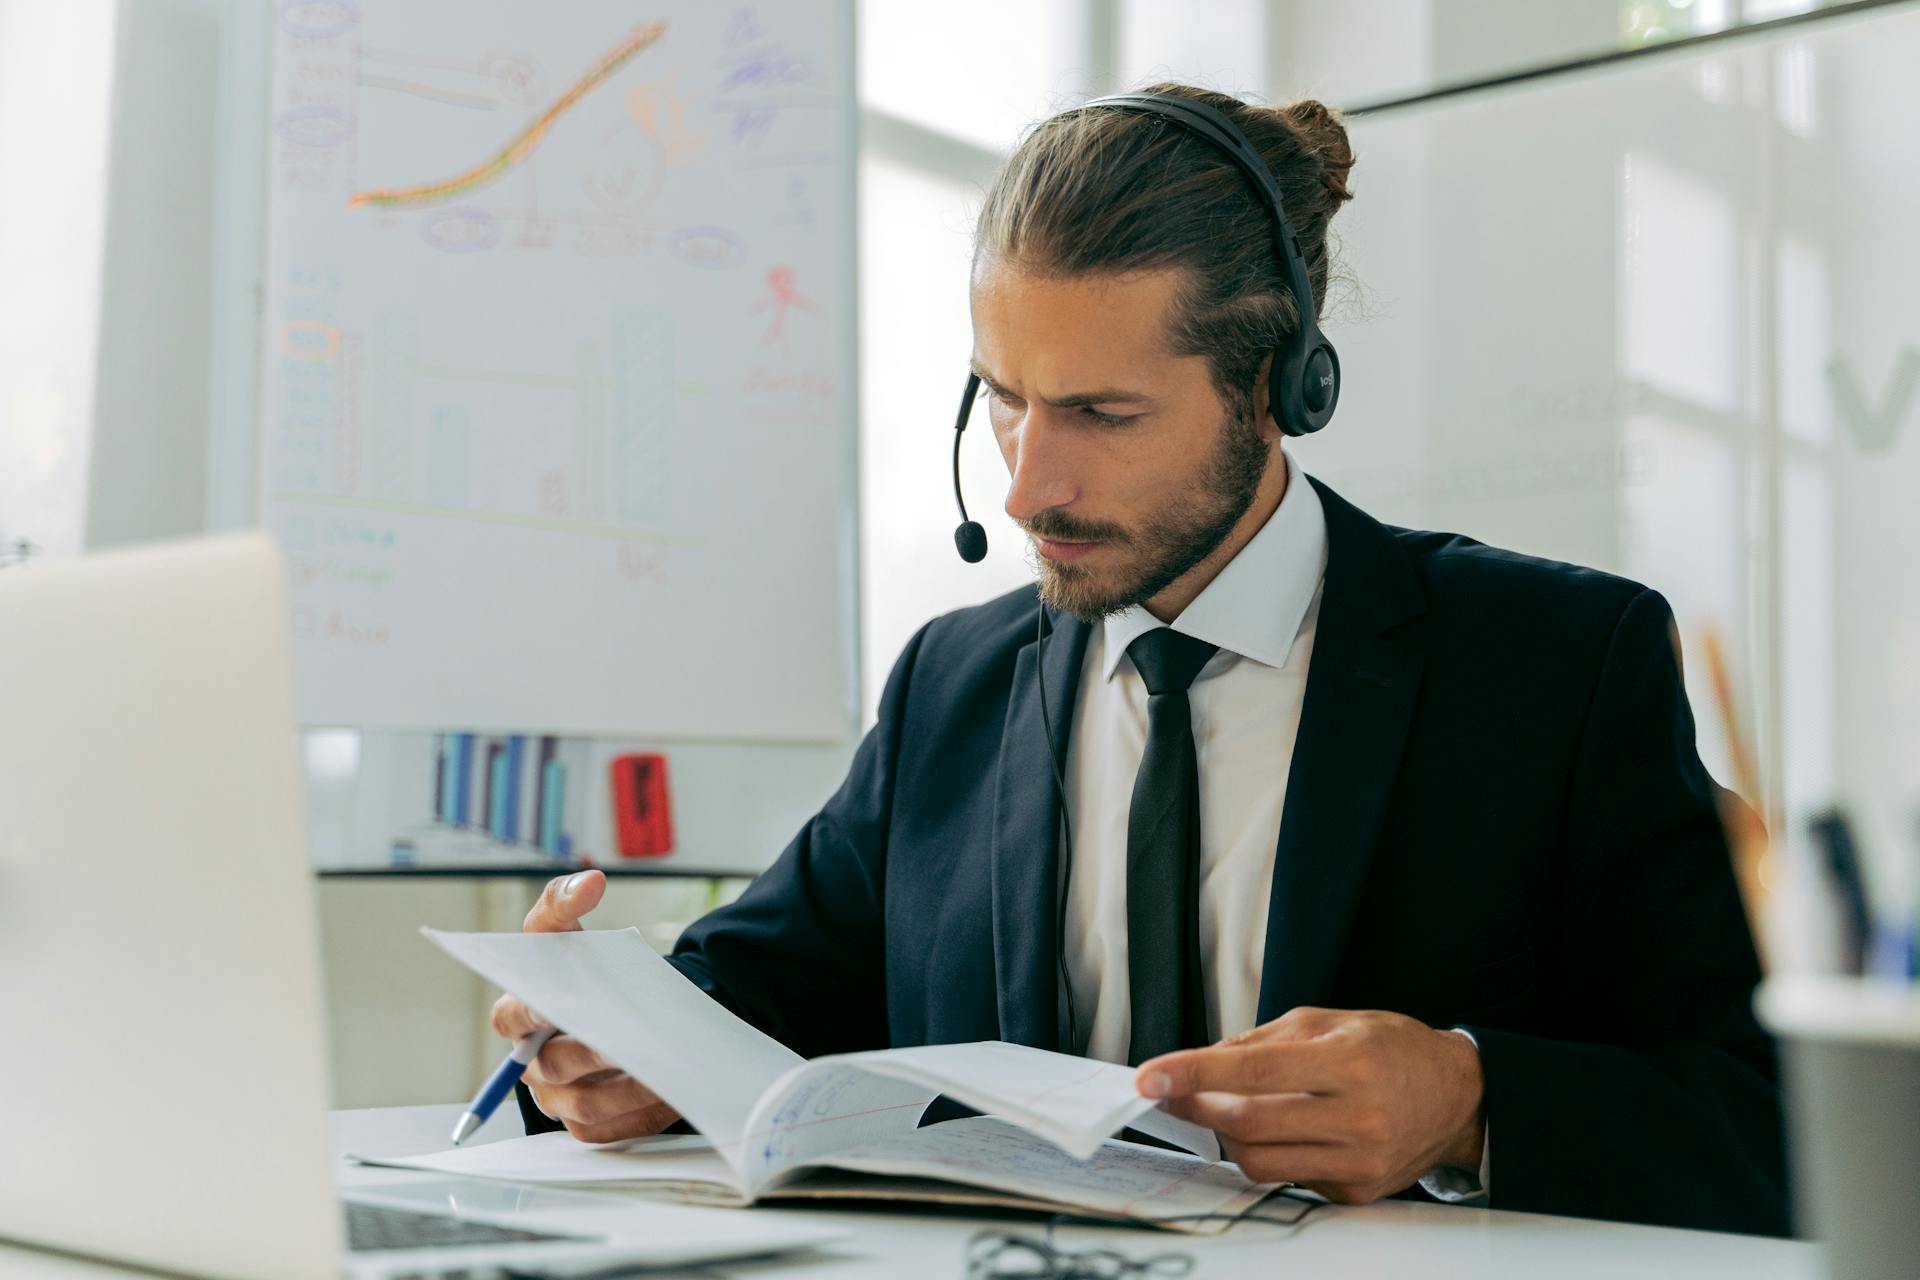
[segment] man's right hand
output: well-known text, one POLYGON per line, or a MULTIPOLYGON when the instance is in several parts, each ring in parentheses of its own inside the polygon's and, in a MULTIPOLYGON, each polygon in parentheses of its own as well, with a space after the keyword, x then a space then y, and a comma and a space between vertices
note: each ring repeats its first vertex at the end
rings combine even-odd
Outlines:
MULTIPOLYGON (((522 1077, 543 1110, 561 1121, 572 1136, 584 1142, 601 1143, 658 1133, 679 1118, 678 1113, 637 1080, 614 1067, 579 1040, 560 1033, 549 1040, 522 1077)), ((603 872, 587 871, 550 881, 523 923, 524 931, 557 932, 582 930, 581 918, 600 903, 607 883, 603 872)), ((550 1025, 512 995, 502 995, 491 1008, 491 1028, 512 1042, 550 1025)))

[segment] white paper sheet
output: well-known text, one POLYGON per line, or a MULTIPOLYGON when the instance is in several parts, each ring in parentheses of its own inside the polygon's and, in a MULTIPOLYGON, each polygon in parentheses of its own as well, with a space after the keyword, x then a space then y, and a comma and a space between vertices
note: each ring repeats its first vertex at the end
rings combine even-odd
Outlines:
POLYGON ((608 1144, 587 1144, 562 1130, 414 1156, 375 1159, 355 1156, 361 1163, 433 1171, 455 1175, 544 1184, 581 1185, 660 1183, 675 1186, 700 1186, 728 1192, 739 1204, 746 1201, 733 1187, 734 1173, 706 1138, 698 1136, 651 1137, 608 1144))
POLYGON ((1085 1159, 1121 1127, 1130 1126, 1191 1150, 1210 1161, 1219 1159, 1218 1141, 1210 1131, 1160 1110, 1155 1102, 1139 1096, 1130 1067, 996 1041, 901 1048, 816 1059, 813 1066, 840 1061, 872 1072, 919 1083, 975 1109, 1004 1117, 1042 1136, 1076 1158, 1085 1159))
POLYGON ((759 1096, 803 1060, 791 1050, 729 1013, 655 952, 633 928, 623 930, 506 934, 421 931, 459 961, 512 994, 656 1092, 712 1140, 735 1173, 739 1190, 746 1190, 744 1154, 739 1144, 759 1096))

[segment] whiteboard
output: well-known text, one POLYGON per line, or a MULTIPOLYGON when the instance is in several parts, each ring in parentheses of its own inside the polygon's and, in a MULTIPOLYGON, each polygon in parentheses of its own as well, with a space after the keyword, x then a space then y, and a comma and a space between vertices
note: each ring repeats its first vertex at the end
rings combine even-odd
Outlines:
POLYGON ((257 474, 258 514, 289 555, 301 722, 388 729, 459 725, 752 740, 839 740, 849 732, 855 702, 851 18, 847 0, 747 6, 688 3, 530 5, 507 0, 306 0, 277 6, 270 111, 257 474))

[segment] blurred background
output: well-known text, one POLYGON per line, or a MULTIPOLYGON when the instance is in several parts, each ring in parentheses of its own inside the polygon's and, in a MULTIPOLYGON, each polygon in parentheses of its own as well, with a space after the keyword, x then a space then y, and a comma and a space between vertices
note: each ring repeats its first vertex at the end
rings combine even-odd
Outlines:
MULTIPOLYGON (((807 94, 824 145, 807 189, 779 188, 823 233, 772 300, 832 320, 805 378, 779 362, 749 374, 775 415, 810 394, 829 407, 790 418, 826 471, 799 484, 817 517, 820 680, 802 721, 703 733, 660 701, 604 719, 531 713, 383 714, 342 694, 358 668, 301 657, 304 750, 333 1022, 336 1106, 441 1101, 463 1094, 499 1052, 479 1020, 490 995, 419 942, 414 926, 514 928, 544 876, 584 858, 625 870, 597 921, 641 924, 658 944, 769 861, 837 782, 901 644, 928 618, 1031 580, 1020 534, 997 510, 1006 475, 986 440, 970 441, 963 469, 993 549, 981 567, 954 558, 947 472, 954 398, 965 377, 970 226, 984 186, 1030 122, 1092 94, 1174 78, 1273 102, 1313 96, 1345 112, 1356 155, 1351 202, 1334 221, 1337 280, 1322 325, 1341 353, 1345 385, 1335 430, 1289 446, 1298 462, 1378 517, 1627 574, 1666 593, 1678 616, 1703 757, 1793 847, 1814 812, 1844 804, 1861 834, 1878 901, 1911 921, 1920 892, 1920 356, 1920 175, 1909 124, 1920 110, 1920 2, 1818 5, 1801 0, 978 0, 966 6, 819 0, 803 32, 809 79, 770 56, 730 65, 789 94, 745 113, 691 71, 658 99, 624 101, 743 136, 807 94), (546 740, 569 774, 566 849, 451 808, 462 752, 503 760, 546 740), (633 755, 662 758, 674 833, 666 852, 627 849, 616 774, 633 755), (1722 639, 1752 776, 1741 778, 1700 657, 1709 631, 1722 639)), ((298 532, 273 481, 287 456, 287 276, 267 269, 303 252, 300 195, 329 139, 313 132, 335 63, 365 92, 377 24, 432 11, 442 55, 481 67, 508 31, 535 47, 551 23, 555 89, 591 49, 592 17, 612 32, 654 16, 637 4, 250 3, 227 0, 0 0, 0 562, 8 573, 113 545, 258 523, 298 532)), ((694 568, 720 593, 765 591, 750 574, 782 549, 771 533, 694 568)), ((752 6, 721 5, 716 47, 768 49, 752 6)), ((565 271, 610 260, 608 231, 643 227, 604 210, 565 271)), ((675 502, 721 502, 727 475, 681 466, 675 502)), ((704 429, 688 411, 692 355, 681 357, 677 430, 704 429)), ((617 388, 635 349, 613 344, 605 377, 617 388)), ((573 146, 554 123, 547 181, 573 146)), ((377 381, 383 331, 358 336, 377 381)), ((498 324, 542 324, 524 298, 498 324)), ((724 257, 725 236, 674 244, 724 257)), ((672 325, 678 294, 653 299, 672 325)))

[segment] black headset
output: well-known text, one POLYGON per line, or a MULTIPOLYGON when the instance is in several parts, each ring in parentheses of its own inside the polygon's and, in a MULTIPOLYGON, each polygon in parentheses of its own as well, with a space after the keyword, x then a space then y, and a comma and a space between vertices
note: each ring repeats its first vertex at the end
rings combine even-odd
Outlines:
MULTIPOLYGON (((1156 116, 1213 145, 1242 171, 1271 215, 1283 277, 1295 301, 1299 323, 1284 345, 1274 351, 1269 374, 1269 409, 1285 436, 1300 437, 1321 430, 1332 416, 1339 397, 1340 369, 1336 351, 1319 330, 1308 271, 1272 175, 1249 139, 1229 117, 1212 106, 1180 96, 1146 93, 1125 93, 1093 99, 1073 111, 1107 107, 1156 116)), ((955 532, 955 545, 963 561, 976 564, 986 556, 987 540, 984 527, 968 518, 961 489, 960 446, 979 387, 979 375, 970 373, 956 419, 953 456, 953 485, 961 522, 955 532)))

